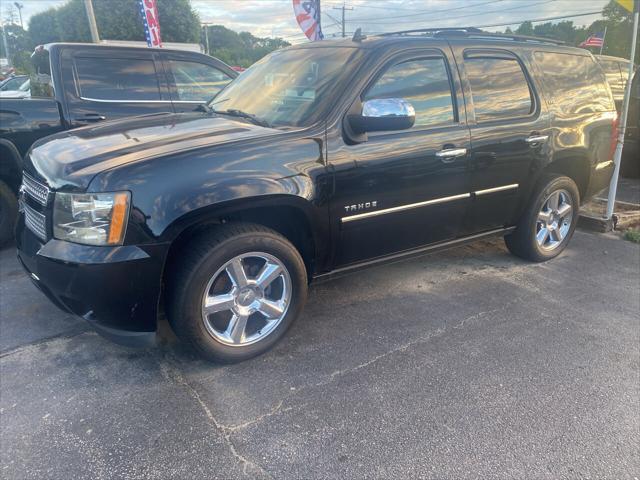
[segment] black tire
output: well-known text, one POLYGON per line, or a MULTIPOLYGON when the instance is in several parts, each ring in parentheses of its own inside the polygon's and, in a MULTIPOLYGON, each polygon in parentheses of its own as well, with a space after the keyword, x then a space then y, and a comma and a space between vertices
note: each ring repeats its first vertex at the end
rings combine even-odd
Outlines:
POLYGON ((5 245, 14 238, 14 232, 18 208, 17 199, 14 193, 4 181, 0 180, 0 247, 5 245))
POLYGON ((568 177, 557 175, 548 175, 542 178, 532 196, 532 200, 517 224, 516 230, 505 237, 506 246, 513 255, 535 262, 541 262, 549 260, 560 254, 566 247, 574 233, 577 224, 580 199, 578 188, 574 181, 568 177), (571 198, 572 216, 569 230, 559 244, 554 249, 543 249, 536 240, 538 215, 546 201, 551 194, 560 190, 567 192, 571 198))
POLYGON ((243 361, 261 354, 271 348, 284 334, 301 312, 306 301, 308 284, 305 264, 295 247, 285 238, 276 232, 263 226, 245 223, 230 223, 200 235, 187 244, 177 258, 167 280, 167 312, 169 321, 176 334, 181 340, 190 345, 201 355, 207 359, 223 363, 233 363, 243 361), (286 313, 278 325, 263 338, 252 344, 236 346, 225 344, 208 332, 202 316, 203 295, 212 276, 226 263, 237 256, 249 252, 264 252, 278 259, 287 269, 291 282, 291 298, 286 313))

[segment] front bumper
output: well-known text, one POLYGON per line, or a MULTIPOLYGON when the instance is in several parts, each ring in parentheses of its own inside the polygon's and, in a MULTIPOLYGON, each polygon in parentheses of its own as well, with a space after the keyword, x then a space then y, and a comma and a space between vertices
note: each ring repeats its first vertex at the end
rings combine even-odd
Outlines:
POLYGON ((102 335, 117 343, 132 346, 146 346, 154 343, 161 286, 162 267, 166 250, 165 245, 101 247, 81 245, 53 239, 43 242, 24 226, 24 214, 20 214, 18 221, 16 239, 19 259, 37 287, 55 304, 63 310, 84 318, 102 335))

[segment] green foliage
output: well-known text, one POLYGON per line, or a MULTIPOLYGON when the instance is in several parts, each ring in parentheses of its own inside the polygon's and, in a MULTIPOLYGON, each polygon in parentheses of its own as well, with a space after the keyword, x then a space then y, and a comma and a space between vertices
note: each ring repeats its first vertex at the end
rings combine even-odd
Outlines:
MULTIPOLYGON (((59 41, 78 42, 90 42, 91 39, 83 0, 70 0, 63 6, 49 9, 31 17, 29 24, 29 31, 34 44, 42 44, 59 41)), ((145 41, 144 33, 138 0, 92 0, 100 38, 108 40, 126 40, 145 41)), ((158 15, 160 20, 162 41, 170 42, 198 43, 200 38, 200 25, 198 16, 192 8, 189 0, 158 0, 158 15)))
MULTIPOLYGON (((556 39, 577 46, 593 33, 601 32, 607 29, 603 54, 625 58, 629 58, 632 29, 633 28, 632 15, 613 0, 610 0, 602 12, 604 19, 595 21, 588 27, 576 27, 572 21, 564 21, 557 23, 547 23, 534 25, 530 22, 523 22, 513 33, 524 35, 533 35, 556 39)), ((640 49, 637 48, 635 63, 640 63, 640 49)), ((589 48, 592 53, 600 53, 598 48, 589 48)), ((510 33, 511 29, 507 29, 506 33, 510 33)))
POLYGON ((634 229, 630 229, 625 231, 623 237, 624 239, 635 243, 639 243, 640 245, 640 230, 634 229))
POLYGON ((289 43, 279 38, 262 38, 256 37, 248 32, 237 33, 220 25, 207 26, 207 35, 203 36, 202 43, 205 44, 205 40, 208 36, 209 49, 210 55, 214 56, 231 65, 235 65, 247 67, 254 63, 261 58, 272 51, 290 45, 289 43))
MULTIPOLYGON (((30 68, 29 53, 32 49, 32 43, 28 32, 18 25, 14 24, 10 24, 0 27, 0 38, 2 38, 3 28, 6 29, 7 40, 12 64, 18 73, 30 73, 30 68)), ((0 57, 6 57, 4 41, 0 41, 0 57)))

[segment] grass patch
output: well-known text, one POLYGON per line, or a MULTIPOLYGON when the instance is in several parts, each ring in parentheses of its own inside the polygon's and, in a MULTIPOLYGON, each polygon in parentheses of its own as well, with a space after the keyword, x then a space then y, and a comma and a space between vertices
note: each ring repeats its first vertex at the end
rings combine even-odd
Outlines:
POLYGON ((634 229, 629 229, 624 232, 623 238, 632 242, 640 244, 640 230, 634 229))

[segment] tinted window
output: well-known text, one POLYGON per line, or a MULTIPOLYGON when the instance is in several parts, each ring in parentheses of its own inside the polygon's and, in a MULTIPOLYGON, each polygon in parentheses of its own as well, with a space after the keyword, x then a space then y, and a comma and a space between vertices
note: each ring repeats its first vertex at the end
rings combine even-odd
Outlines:
POLYGON ((212 66, 200 63, 176 60, 170 60, 169 64, 172 71, 178 99, 184 101, 207 101, 213 98, 232 79, 226 74, 212 66))
POLYGON ((75 62, 79 83, 80 95, 85 98, 90 98, 102 100, 125 100, 129 101, 152 100, 160 100, 161 96, 154 62, 151 60, 101 58, 92 58, 76 57, 75 62))
POLYGON ((543 81, 547 95, 552 99, 551 109, 567 114, 609 111, 614 108, 610 98, 608 88, 602 70, 591 56, 587 56, 549 52, 535 52, 533 57, 543 73, 543 81))
POLYGON ((420 127, 446 124, 454 122, 454 114, 452 98, 448 74, 444 59, 438 58, 408 61, 392 66, 379 78, 366 94, 362 100, 385 98, 403 98, 412 104, 416 112, 416 118, 414 127, 420 127))
POLYGON ((481 122, 528 115, 533 111, 533 104, 530 89, 520 63, 515 59, 480 57, 465 58, 465 69, 471 88, 472 97, 477 121, 481 122))
POLYGON ((625 85, 619 63, 618 61, 603 59, 599 59, 598 62, 603 69, 607 82, 611 89, 614 99, 618 100, 623 98, 625 85))

